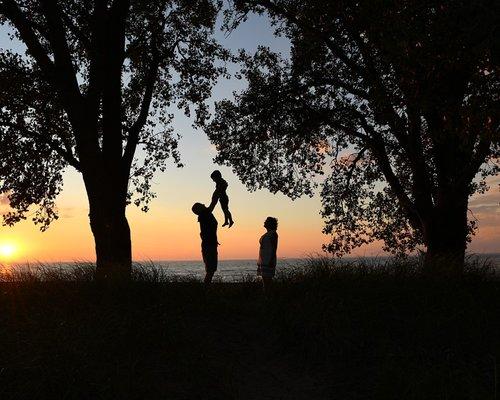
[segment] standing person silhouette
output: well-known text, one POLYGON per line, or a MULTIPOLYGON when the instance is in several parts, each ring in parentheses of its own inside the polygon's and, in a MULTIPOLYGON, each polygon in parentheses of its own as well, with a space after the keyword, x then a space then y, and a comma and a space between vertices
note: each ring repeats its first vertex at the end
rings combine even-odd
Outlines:
POLYGON ((207 207, 203 204, 199 203, 195 203, 192 207, 193 213, 197 215, 200 226, 201 248, 202 256, 205 266, 206 275, 204 280, 205 286, 211 283, 213 276, 217 269, 218 263, 218 254, 217 247, 219 244, 217 238, 217 229, 218 223, 212 212, 215 205, 207 207))
POLYGON ((231 213, 229 210, 229 199, 226 191, 228 186, 227 181, 222 178, 221 172, 215 169, 210 176, 212 180, 216 183, 216 188, 212 195, 212 199, 211 203, 209 207, 214 208, 218 200, 224 213, 225 220, 224 224, 221 226, 225 226, 229 225, 229 229, 234 223, 231 213))
POLYGON ((264 292, 268 293, 272 284, 272 280, 275 275, 275 271, 277 262, 277 258, 278 234, 277 235, 278 220, 273 217, 268 217, 263 224, 267 231, 264 235, 262 235, 259 241, 260 246, 259 249, 259 253, 257 275, 262 277, 263 287, 264 292))

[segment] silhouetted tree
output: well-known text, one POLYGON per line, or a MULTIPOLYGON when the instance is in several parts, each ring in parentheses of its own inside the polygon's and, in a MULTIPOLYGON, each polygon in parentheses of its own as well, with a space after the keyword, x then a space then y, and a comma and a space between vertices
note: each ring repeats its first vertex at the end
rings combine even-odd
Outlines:
POLYGON ((349 253, 353 248, 378 239, 384 241, 386 250, 399 253, 414 249, 419 244, 426 245, 428 262, 443 257, 462 268, 467 241, 475 226, 467 217, 468 196, 485 189, 484 177, 498 172, 499 142, 499 90, 498 63, 492 62, 492 50, 497 39, 499 3, 491 1, 354 0, 350 1, 236 0, 225 18, 228 29, 233 29, 251 12, 268 13, 274 22, 277 34, 291 39, 291 57, 283 57, 262 46, 253 56, 241 52, 242 66, 241 75, 248 80, 248 88, 235 96, 234 101, 225 100, 216 104, 216 116, 206 130, 218 151, 217 162, 233 166, 240 178, 251 188, 267 187, 273 192, 282 192, 293 198, 313 191, 317 175, 329 173, 322 186, 324 233, 332 235, 331 242, 323 248, 337 255, 349 253))
POLYGON ((180 166, 176 135, 170 126, 173 115, 167 109, 175 103, 188 114, 194 104, 198 118, 205 114, 204 100, 209 97, 212 85, 224 69, 216 60, 226 55, 211 36, 220 5, 218 1, 204 0, 165 0, 161 1, 107 0, 0 0, 0 23, 10 25, 13 33, 11 39, 20 41, 26 48, 26 56, 4 49, 0 50, 0 193, 7 193, 13 210, 5 216, 5 223, 12 224, 24 218, 32 205, 39 205, 33 219, 45 229, 57 216, 54 201, 62 186, 62 171, 69 165, 81 172, 88 196, 90 224, 95 239, 98 278, 129 277, 131 266, 131 249, 130 230, 125 214, 126 206, 131 200, 146 210, 154 194, 150 190, 150 181, 155 170, 165 170, 165 160, 170 157, 180 166), (143 149, 139 157, 135 156, 137 148, 143 149))

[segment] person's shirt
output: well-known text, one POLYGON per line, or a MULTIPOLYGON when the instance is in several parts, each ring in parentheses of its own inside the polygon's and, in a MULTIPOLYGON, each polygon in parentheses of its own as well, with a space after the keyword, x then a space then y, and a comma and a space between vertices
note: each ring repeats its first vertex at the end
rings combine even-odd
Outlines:
POLYGON ((200 235, 203 245, 218 245, 217 234, 217 229, 218 223, 216 219, 208 209, 202 213, 198 217, 198 221, 200 224, 200 235))
POLYGON ((259 253, 258 265, 262 265, 274 268, 276 267, 277 259, 276 255, 278 242, 278 233, 274 230, 270 230, 265 233, 259 240, 260 244, 259 253))
POLYGON ((216 197, 227 196, 226 191, 228 187, 228 185, 227 181, 221 178, 222 179, 217 180, 216 185, 216 187, 214 195, 218 196, 216 197))

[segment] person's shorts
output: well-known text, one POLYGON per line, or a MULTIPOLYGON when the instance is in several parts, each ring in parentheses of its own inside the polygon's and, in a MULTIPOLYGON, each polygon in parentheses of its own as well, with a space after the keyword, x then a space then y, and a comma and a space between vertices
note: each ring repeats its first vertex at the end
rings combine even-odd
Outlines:
POLYGON ((218 256, 217 245, 213 246, 208 246, 204 245, 206 246, 202 246, 202 253, 203 261, 205 265, 205 269, 207 273, 212 273, 216 271, 217 269, 218 260, 218 256))
POLYGON ((260 266, 258 266, 257 273, 258 276, 261 276, 265 278, 274 278, 275 274, 275 267, 268 266, 264 265, 260 266))

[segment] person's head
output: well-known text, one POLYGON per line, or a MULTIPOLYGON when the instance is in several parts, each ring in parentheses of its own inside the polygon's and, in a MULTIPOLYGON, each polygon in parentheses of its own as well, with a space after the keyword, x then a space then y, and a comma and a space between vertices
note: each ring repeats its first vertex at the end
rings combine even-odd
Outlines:
POLYGON ((222 177, 220 170, 215 170, 215 172, 214 170, 210 176, 212 180, 216 182, 217 181, 223 178, 222 177))
POLYGON ((269 230, 277 230, 278 225, 278 221, 276 218, 272 217, 267 217, 264 223, 264 227, 269 230))
POLYGON ((199 215, 201 214, 207 209, 205 205, 201 203, 195 203, 192 207, 192 212, 197 215, 199 215))

